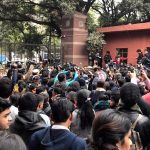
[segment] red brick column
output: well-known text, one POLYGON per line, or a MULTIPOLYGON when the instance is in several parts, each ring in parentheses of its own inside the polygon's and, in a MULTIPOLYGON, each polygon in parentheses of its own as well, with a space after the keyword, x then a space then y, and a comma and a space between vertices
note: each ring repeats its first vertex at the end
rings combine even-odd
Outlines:
POLYGON ((62 51, 64 62, 71 62, 80 66, 84 66, 88 65, 88 53, 86 49, 86 44, 88 33, 86 26, 86 18, 88 18, 84 15, 79 13, 76 13, 71 16, 64 16, 62 22, 62 36, 63 34, 62 43, 62 47, 63 53, 62 51))

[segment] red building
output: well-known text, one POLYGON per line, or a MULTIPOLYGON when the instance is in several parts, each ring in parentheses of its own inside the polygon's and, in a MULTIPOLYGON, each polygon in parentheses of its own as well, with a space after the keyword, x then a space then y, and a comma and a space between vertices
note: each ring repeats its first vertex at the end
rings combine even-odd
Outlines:
POLYGON ((116 26, 99 28, 96 31, 104 33, 105 36, 104 36, 106 43, 103 47, 103 56, 105 55, 106 51, 108 51, 109 50, 113 59, 115 58, 118 53, 123 57, 126 57, 127 59, 127 63, 129 63, 136 64, 137 60, 136 61, 137 54, 136 50, 139 49, 140 49, 144 52, 145 49, 150 49, 150 22, 146 23, 132 24, 116 26))

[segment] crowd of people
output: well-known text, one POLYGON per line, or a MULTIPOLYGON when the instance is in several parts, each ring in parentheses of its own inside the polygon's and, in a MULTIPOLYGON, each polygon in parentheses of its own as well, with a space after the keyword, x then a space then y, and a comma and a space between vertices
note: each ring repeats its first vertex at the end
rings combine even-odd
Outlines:
MULTIPOLYGON (((66 63, 63 65, 53 66, 49 66, 46 61, 37 64, 32 62, 25 64, 14 62, 9 65, 6 74, 0 75, 0 149, 5 150, 28 150, 26 149, 33 150, 150 150, 150 97, 149 93, 150 89, 150 71, 147 69, 140 63, 136 65, 118 63, 117 67, 112 67, 111 65, 107 65, 111 60, 111 56, 107 56, 105 59, 106 66, 103 68, 95 64, 91 67, 80 67, 71 63, 66 63)), ((110 55, 109 51, 106 55, 110 55)))

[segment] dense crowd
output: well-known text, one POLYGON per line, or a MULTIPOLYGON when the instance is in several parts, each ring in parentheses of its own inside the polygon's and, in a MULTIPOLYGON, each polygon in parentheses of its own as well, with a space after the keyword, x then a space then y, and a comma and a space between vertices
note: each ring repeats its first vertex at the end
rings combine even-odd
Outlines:
POLYGON ((111 57, 110 61, 106 60, 106 64, 104 68, 99 67, 96 62, 94 66, 80 67, 71 63, 66 63, 63 65, 53 66, 49 66, 46 61, 39 63, 31 62, 31 61, 26 64, 22 64, 19 62, 14 62, 8 65, 5 74, 1 74, 0 79, 0 149, 5 150, 27 150, 25 149, 34 150, 109 150, 142 150, 150 150, 150 93, 150 71, 144 67, 141 63, 134 65, 122 63, 118 63, 116 67, 110 65, 111 57))

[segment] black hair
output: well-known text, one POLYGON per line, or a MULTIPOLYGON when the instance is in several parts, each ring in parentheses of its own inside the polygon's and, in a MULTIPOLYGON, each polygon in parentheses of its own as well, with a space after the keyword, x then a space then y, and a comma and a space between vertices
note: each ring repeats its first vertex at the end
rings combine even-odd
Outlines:
POLYGON ((124 78, 120 78, 116 81, 118 81, 119 87, 122 87, 125 82, 125 79, 124 78))
POLYGON ((80 85, 78 81, 75 81, 73 82, 69 85, 67 91, 68 89, 68 92, 72 91, 76 92, 80 89, 80 85))
POLYGON ((11 103, 8 101, 0 97, 0 113, 6 110, 7 108, 8 110, 11 106, 11 103))
POLYGON ((137 52, 141 52, 141 49, 137 49, 136 53, 137 52))
POLYGON ((44 104, 49 102, 49 94, 44 92, 41 92, 39 95, 43 97, 44 101, 44 104))
POLYGON ((45 91, 47 89, 43 86, 40 86, 36 88, 36 94, 40 94, 40 93, 45 91))
POLYGON ((37 88, 35 87, 37 87, 35 83, 29 83, 28 88, 31 93, 32 91, 33 90, 37 88))
POLYGON ((131 77, 128 75, 125 76, 125 81, 127 82, 131 82, 131 77))
POLYGON ((43 106, 43 110, 48 117, 49 115, 50 117, 51 109, 49 101, 49 94, 47 93, 43 92, 39 94, 41 97, 42 95, 42 97, 44 100, 43 106))
POLYGON ((13 106, 14 105, 16 107, 18 107, 18 103, 20 98, 20 95, 17 93, 15 93, 11 95, 9 99, 13 106))
POLYGON ((74 105, 76 100, 77 94, 77 93, 73 91, 69 92, 67 95, 67 99, 70 100, 74 105))
POLYGON ((13 84, 11 80, 7 77, 2 77, 4 78, 0 79, 0 89, 1 93, 0 91, 0 97, 4 98, 8 98, 11 94, 13 90, 13 84))
POLYGON ((49 75, 49 70, 45 69, 44 69, 40 72, 42 73, 42 77, 48 77, 49 75))
POLYGON ((92 105, 90 100, 88 100, 88 99, 90 95, 91 94, 87 92, 89 91, 85 89, 80 90, 77 94, 77 105, 80 111, 80 128, 82 129, 89 128, 93 125, 92 124, 94 117, 94 113, 92 105))
POLYGON ((34 111, 34 113, 37 109, 38 104, 37 99, 37 97, 35 96, 36 95, 30 92, 28 92, 24 94, 24 96, 23 94, 19 100, 19 104, 18 102, 19 107, 19 111, 27 110, 30 111, 34 111))
POLYGON ((41 84, 43 85, 47 85, 49 80, 49 78, 47 77, 43 77, 45 78, 42 78, 41 84))
POLYGON ((61 82, 65 80, 65 74, 64 73, 60 73, 58 76, 58 81, 61 82))
POLYGON ((54 79, 50 79, 47 85, 49 86, 47 87, 52 87, 54 83, 54 79))
POLYGON ((116 144, 120 142, 122 143, 124 142, 123 140, 125 136, 129 131, 131 127, 131 123, 127 117, 120 112, 116 110, 110 109, 108 109, 98 112, 93 122, 92 129, 92 133, 93 145, 95 149, 96 150, 118 150, 116 144))
POLYGON ((81 78, 79 79, 78 80, 78 81, 80 85, 80 87, 84 87, 86 84, 85 80, 81 78))
POLYGON ((55 123, 59 123, 67 121, 67 120, 72 112, 74 111, 74 106, 72 102, 67 100, 68 99, 60 98, 58 100, 53 102, 51 106, 52 112, 52 118, 55 123))
POLYGON ((145 95, 145 87, 142 86, 144 85, 138 84, 139 90, 140 88, 140 93, 142 96, 145 95))
POLYGON ((57 77, 55 76, 59 73, 58 72, 55 68, 55 70, 51 71, 50 75, 50 79, 51 78, 57 77))
POLYGON ((95 72, 99 70, 101 68, 97 67, 94 67, 93 71, 94 69, 94 73, 95 72))
POLYGON ((139 101, 141 97, 140 90, 138 86, 134 84, 129 82, 130 83, 126 83, 121 87, 120 92, 120 96, 122 103, 123 101, 124 107, 130 108, 134 105, 139 101))
POLYGON ((9 150, 7 149, 16 150, 27 150, 26 146, 23 141, 18 135, 10 133, 6 131, 0 131, 0 150, 9 150))
POLYGON ((26 84, 23 80, 19 80, 18 83, 18 91, 21 92, 22 92, 25 87, 26 89, 26 84))
POLYGON ((111 96, 110 96, 113 101, 114 99, 114 102, 118 103, 120 98, 120 90, 119 89, 115 91, 113 91, 111 92, 111 96))
POLYGON ((102 89, 105 85, 105 82, 101 80, 97 82, 97 87, 102 87, 102 89))
POLYGON ((54 87, 53 89, 54 93, 59 94, 61 95, 62 93, 62 89, 58 87, 54 87))
POLYGON ((17 75, 17 79, 18 81, 23 79, 23 74, 22 73, 18 73, 17 75))
POLYGON ((94 108, 95 112, 107 109, 108 108, 110 108, 109 97, 106 92, 105 93, 98 95, 98 101, 94 104, 94 108))
POLYGON ((39 94, 35 94, 37 101, 38 104, 42 102, 44 103, 44 96, 39 94))

